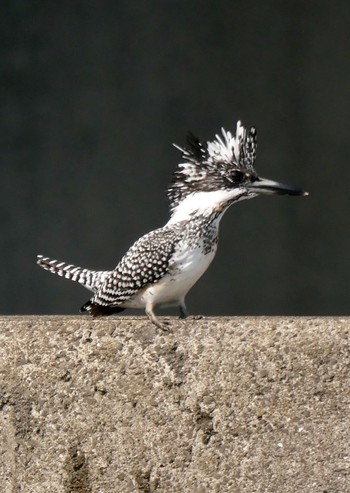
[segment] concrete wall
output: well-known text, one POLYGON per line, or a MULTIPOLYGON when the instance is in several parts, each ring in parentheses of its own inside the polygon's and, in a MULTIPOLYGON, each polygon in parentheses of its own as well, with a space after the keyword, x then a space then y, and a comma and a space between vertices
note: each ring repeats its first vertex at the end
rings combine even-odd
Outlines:
POLYGON ((266 492, 350 492, 350 379, 349 318, 214 318, 180 321, 174 319, 169 333, 162 333, 143 318, 113 318, 95 321, 87 317, 1 317, 0 322, 0 492, 69 493, 179 492, 183 493, 266 492))

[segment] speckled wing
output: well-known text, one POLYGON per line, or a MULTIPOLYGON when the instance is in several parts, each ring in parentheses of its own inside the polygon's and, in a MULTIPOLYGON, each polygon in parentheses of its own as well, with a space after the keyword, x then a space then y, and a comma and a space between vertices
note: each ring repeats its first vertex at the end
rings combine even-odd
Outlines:
POLYGON ((160 280, 168 271, 170 262, 174 251, 175 245, 176 233, 173 228, 162 228, 153 231, 140 238, 128 251, 117 266, 110 274, 95 295, 91 300, 94 305, 111 306, 121 305, 128 300, 147 284, 151 284, 160 280))

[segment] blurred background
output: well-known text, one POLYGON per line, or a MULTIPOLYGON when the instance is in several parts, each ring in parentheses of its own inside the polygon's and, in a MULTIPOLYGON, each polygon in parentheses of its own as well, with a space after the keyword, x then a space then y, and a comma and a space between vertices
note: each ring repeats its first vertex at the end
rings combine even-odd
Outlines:
POLYGON ((309 197, 262 197, 232 206, 221 222, 219 251, 211 267, 186 298, 191 314, 253 315, 258 314, 349 315, 350 237, 349 233, 350 183, 350 2, 315 1, 185 0, 121 0, 41 2, 30 0, 10 0, 2 5, 0 56, 1 78, 0 131, 1 147, 1 278, 0 313, 5 314, 75 314, 91 294, 82 287, 37 268, 34 257, 39 253, 82 266, 100 269, 113 268, 127 249, 139 236, 166 223, 169 215, 165 190, 180 157, 172 142, 182 145, 189 130, 210 141, 222 126, 234 131, 237 119, 258 128, 257 170, 261 176, 300 186, 311 192, 309 197))

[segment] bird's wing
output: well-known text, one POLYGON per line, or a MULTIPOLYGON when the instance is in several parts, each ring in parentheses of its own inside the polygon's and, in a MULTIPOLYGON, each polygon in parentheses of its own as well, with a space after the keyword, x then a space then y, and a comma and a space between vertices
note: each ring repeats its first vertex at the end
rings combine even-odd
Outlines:
POLYGON ((168 271, 175 246, 175 233, 173 229, 166 229, 162 228, 153 231, 140 238, 128 251, 113 271, 112 270, 91 300, 91 303, 104 306, 114 306, 123 304, 147 284, 151 284, 160 280, 168 271))

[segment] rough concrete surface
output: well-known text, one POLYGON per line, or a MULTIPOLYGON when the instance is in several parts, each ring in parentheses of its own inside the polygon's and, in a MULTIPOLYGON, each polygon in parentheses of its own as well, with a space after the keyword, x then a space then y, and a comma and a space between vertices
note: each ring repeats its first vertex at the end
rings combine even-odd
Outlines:
POLYGON ((350 490, 350 318, 215 318, 172 320, 169 332, 163 333, 144 318, 114 318, 95 320, 85 317, 33 317, 0 317, 0 493, 20 492, 31 493, 127 493, 132 492, 155 493, 295 492, 344 493, 350 490))

